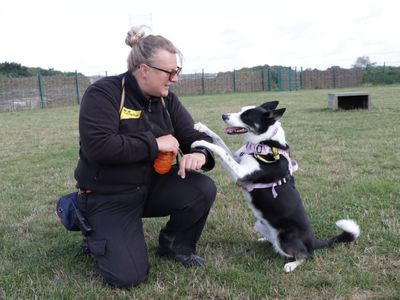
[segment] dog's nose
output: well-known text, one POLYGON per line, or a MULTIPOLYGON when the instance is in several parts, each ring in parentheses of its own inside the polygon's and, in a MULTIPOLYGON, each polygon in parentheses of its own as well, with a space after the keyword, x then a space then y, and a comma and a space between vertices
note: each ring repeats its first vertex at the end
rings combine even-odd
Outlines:
POLYGON ((229 119, 229 115, 227 114, 223 114, 222 117, 223 120, 225 121, 229 119))

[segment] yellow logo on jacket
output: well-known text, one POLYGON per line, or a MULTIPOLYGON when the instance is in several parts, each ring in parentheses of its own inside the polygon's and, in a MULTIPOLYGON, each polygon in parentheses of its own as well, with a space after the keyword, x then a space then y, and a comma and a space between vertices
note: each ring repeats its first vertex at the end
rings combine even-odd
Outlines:
POLYGON ((121 112, 120 115, 120 120, 129 119, 136 119, 140 118, 141 114, 141 110, 136 110, 128 109, 124 107, 123 107, 121 112))

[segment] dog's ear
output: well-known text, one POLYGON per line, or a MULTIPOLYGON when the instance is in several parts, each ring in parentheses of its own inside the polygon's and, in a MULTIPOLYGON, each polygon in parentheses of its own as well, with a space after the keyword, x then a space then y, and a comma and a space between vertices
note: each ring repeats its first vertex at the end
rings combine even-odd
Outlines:
POLYGON ((278 106, 279 102, 279 101, 274 100, 276 101, 272 101, 266 102, 261 105, 260 106, 264 109, 268 111, 273 110, 278 106))
POLYGON ((283 115, 286 109, 287 108, 282 108, 280 109, 266 112, 265 115, 268 120, 272 120, 271 119, 275 121, 279 120, 283 115))
POLYGON ((275 122, 276 121, 280 119, 282 117, 286 110, 286 108, 280 108, 282 109, 274 110, 273 112, 275 122))

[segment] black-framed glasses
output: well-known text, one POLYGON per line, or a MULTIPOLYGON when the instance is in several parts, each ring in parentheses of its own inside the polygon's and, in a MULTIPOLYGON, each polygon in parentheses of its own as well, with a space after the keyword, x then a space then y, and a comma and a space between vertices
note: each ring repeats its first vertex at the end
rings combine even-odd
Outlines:
POLYGON ((149 67, 163 72, 169 74, 169 80, 172 81, 175 76, 179 76, 180 73, 182 69, 181 67, 177 67, 175 70, 171 71, 170 71, 160 68, 145 64, 149 67))

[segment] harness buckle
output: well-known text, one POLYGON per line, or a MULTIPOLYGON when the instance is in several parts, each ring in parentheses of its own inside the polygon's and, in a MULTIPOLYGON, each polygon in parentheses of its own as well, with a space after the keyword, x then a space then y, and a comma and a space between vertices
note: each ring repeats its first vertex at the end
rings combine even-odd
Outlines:
POLYGON ((273 157, 275 160, 279 160, 280 159, 280 155, 278 149, 275 147, 270 148, 272 149, 272 153, 273 157))

